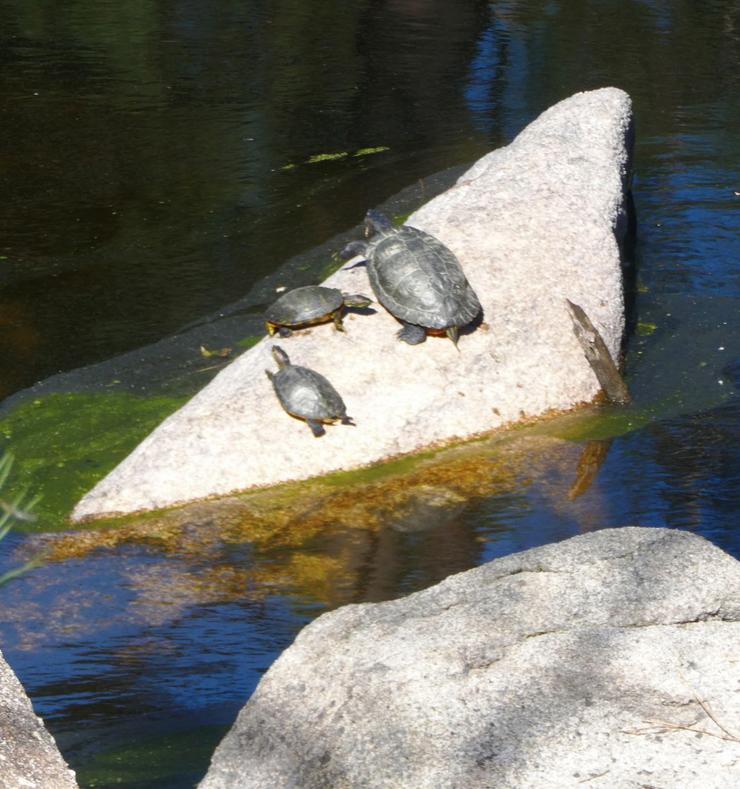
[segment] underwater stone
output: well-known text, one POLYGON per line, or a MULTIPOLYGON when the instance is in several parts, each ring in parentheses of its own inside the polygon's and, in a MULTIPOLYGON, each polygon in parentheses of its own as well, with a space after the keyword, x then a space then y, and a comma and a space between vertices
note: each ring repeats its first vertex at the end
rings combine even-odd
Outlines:
POLYGON ((624 528, 604 530, 501 558, 402 599, 378 604, 349 605, 321 616, 305 628, 268 671, 215 753, 201 789, 261 789, 265 787, 343 787, 436 789, 440 787, 709 787, 729 789, 740 786, 740 697, 738 665, 740 650, 740 563, 704 539, 675 529, 624 528))
MULTIPOLYGON (((574 95, 547 110, 508 145, 483 157, 446 192, 433 199, 409 217, 408 223, 437 237, 456 254, 483 307, 483 324, 459 337, 459 353, 447 338, 430 337, 419 347, 397 341, 398 322, 378 304, 374 315, 347 314, 344 334, 328 325, 305 330, 282 342, 293 363, 324 374, 341 395, 356 426, 331 425, 318 440, 300 423, 283 412, 263 371, 276 369, 270 353, 274 341, 267 337, 243 354, 179 411, 168 418, 78 504, 71 517, 76 520, 155 509, 197 499, 345 470, 483 433, 552 410, 565 410, 594 398, 600 387, 574 336, 565 299, 581 305, 599 331, 613 357, 617 359, 624 326, 623 295, 619 245, 625 232, 626 194, 630 181, 631 103, 627 94, 613 87, 574 95)), ((365 268, 358 266, 338 271, 323 283, 349 293, 371 293, 365 268)))

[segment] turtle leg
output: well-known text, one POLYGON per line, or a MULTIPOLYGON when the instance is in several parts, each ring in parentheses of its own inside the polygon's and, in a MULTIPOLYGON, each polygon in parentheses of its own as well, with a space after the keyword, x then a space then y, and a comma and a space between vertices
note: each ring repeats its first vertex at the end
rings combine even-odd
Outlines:
POLYGON ((281 338, 287 338, 293 335, 293 331, 288 328, 284 326, 282 326, 277 329, 277 333, 279 334, 281 338))
POLYGON ((320 437, 325 434, 325 430, 322 424, 315 420, 307 419, 307 423, 312 432, 315 437, 320 437))
POLYGON ((352 417, 346 416, 344 416, 341 420, 341 424, 353 426, 356 426, 354 422, 352 417))
MULTIPOLYGON (((340 251, 339 255, 343 260, 348 260, 358 255, 364 255, 368 246, 367 242, 361 241, 354 241, 349 243, 340 251)), ((367 261, 357 262, 357 265, 362 265, 367 261)))
POLYGON ((332 316, 335 328, 338 331, 344 332, 345 330, 343 324, 343 311, 341 307, 335 311, 332 316))
POLYGON ((402 341, 410 345, 415 345, 423 343, 426 338, 426 332, 423 327, 413 324, 403 322, 403 328, 397 332, 397 338, 402 341))

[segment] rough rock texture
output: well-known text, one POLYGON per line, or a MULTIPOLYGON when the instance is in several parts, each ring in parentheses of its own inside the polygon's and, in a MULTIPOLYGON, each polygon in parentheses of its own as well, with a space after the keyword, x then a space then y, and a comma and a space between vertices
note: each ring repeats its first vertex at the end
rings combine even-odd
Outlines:
POLYGON ((451 787, 738 787, 740 778, 740 563, 706 541, 683 531, 625 528, 601 531, 505 557, 398 601, 348 606, 325 615, 306 627, 266 674, 214 756, 201 789, 265 787, 405 787, 409 789, 451 787))
MULTIPOLYGON (((601 332, 612 354, 617 354, 623 330, 623 301, 618 237, 624 232, 625 194, 629 177, 630 99, 622 90, 610 88, 574 95, 547 110, 509 145, 482 158, 448 191, 430 201, 408 219, 409 223, 438 237, 456 253, 484 308, 484 324, 460 338, 460 354, 447 338, 431 338, 415 348, 396 341, 399 324, 379 304, 373 316, 349 314, 344 335, 326 324, 278 341, 296 364, 311 367, 329 378, 344 399, 357 427, 331 426, 324 437, 315 439, 307 427, 282 412, 263 370, 276 368, 269 352, 275 341, 267 338, 241 356, 177 413, 171 416, 77 505, 72 519, 156 508, 212 495, 348 469, 457 438, 468 437, 550 409, 566 409, 593 398, 599 386, 573 334, 564 298, 581 305, 601 332)), ((326 281, 335 288, 372 295, 365 268, 342 269, 326 281)))
POLYGON ((31 703, 18 679, 0 652, 0 789, 75 789, 78 785, 73 771, 67 767, 52 737, 46 729, 42 720, 35 715, 31 703))

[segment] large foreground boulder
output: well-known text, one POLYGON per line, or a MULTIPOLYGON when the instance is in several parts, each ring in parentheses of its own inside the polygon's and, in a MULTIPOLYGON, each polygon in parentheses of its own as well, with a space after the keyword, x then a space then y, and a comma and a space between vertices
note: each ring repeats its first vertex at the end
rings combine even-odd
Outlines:
MULTIPOLYGON (((295 364, 311 367, 328 377, 342 396, 357 427, 334 426, 320 439, 282 410, 263 371, 277 369, 269 351, 275 342, 266 338, 235 361, 177 413, 171 416, 77 505, 73 520, 150 509, 214 495, 352 468, 449 441, 473 436, 521 419, 593 399, 599 386, 574 336, 565 298, 583 306, 616 357, 624 326, 619 240, 625 229, 625 196, 629 181, 630 99, 623 91, 609 88, 573 96, 547 110, 509 145, 482 158, 451 189, 430 201, 408 219, 408 223, 436 236, 455 252, 483 305, 483 324, 461 337, 458 352, 446 338, 432 338, 414 347, 396 341, 399 324, 380 305, 372 316, 351 314, 345 321, 346 333, 336 332, 331 325, 316 327, 280 342, 295 364)), ((365 268, 344 268, 326 282, 350 293, 371 293, 365 268)))
POLYGON ((30 701, 15 674, 0 653, 0 789, 77 789, 74 771, 69 769, 42 720, 35 715, 30 701))
POLYGON ((214 756, 201 789, 284 787, 404 787, 408 789, 452 787, 738 787, 740 776, 740 563, 706 541, 688 533, 661 529, 625 528, 601 531, 505 557, 398 601, 348 606, 324 615, 306 627, 266 674, 214 756))

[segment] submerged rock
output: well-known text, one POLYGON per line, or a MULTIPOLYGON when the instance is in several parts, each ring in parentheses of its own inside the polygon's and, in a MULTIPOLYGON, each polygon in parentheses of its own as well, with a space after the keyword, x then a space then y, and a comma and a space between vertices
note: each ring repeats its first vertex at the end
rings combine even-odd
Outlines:
POLYGON ((41 719, 35 715, 31 703, 18 679, 0 652, 0 787, 35 789, 78 789, 75 774, 66 764, 55 743, 41 719))
POLYGON ((498 559, 400 600, 378 604, 350 605, 322 616, 306 628, 271 667, 216 752, 201 789, 284 787, 499 787, 645 786, 732 787, 740 786, 740 669, 740 563, 705 540, 685 532, 661 529, 623 528, 596 532, 498 559))
MULTIPOLYGON (((378 304, 374 315, 347 315, 345 334, 321 325, 282 341, 294 364, 310 367, 331 380, 357 425, 337 426, 318 439, 281 410, 263 370, 272 368, 268 337, 242 355, 187 404, 158 427, 137 449, 78 503, 73 520, 152 509, 192 500, 356 467, 439 444, 484 433, 511 422, 593 399, 599 385, 573 334, 565 298, 582 306, 602 335, 612 355, 618 354, 624 323, 619 240, 625 229, 625 196, 629 181, 631 107, 629 97, 615 87, 574 95, 546 111, 506 147, 486 155, 450 188, 409 217, 408 223, 432 234, 454 251, 483 307, 482 323, 463 332, 458 351, 447 339, 431 337, 417 347, 397 341, 398 322, 378 304)), ((365 268, 344 268, 324 283, 348 293, 370 292, 365 268)))

